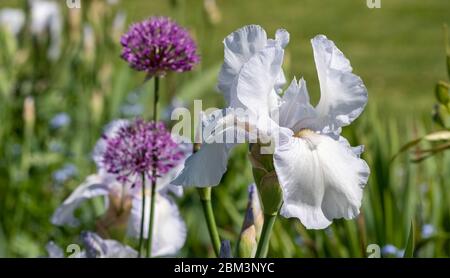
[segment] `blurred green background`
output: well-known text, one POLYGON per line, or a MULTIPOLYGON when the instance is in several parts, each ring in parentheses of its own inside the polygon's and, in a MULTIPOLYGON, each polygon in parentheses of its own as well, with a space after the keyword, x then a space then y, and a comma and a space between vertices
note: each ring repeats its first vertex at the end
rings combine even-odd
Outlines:
MULTIPOLYGON (((102 214, 101 200, 93 201, 78 211, 85 225, 78 229, 58 228, 50 224, 49 217, 65 197, 89 174, 95 171, 90 154, 103 126, 113 119, 150 113, 151 87, 139 88, 145 75, 132 71, 120 58, 119 35, 126 30, 112 28, 118 13, 125 12, 127 24, 154 15, 170 16, 189 29, 197 41, 202 62, 192 73, 169 75, 162 83, 162 117, 171 110, 164 109, 176 104, 191 107, 193 99, 202 99, 205 105, 222 107, 224 101, 214 88, 220 64, 223 60, 223 37, 245 24, 260 24, 272 38, 277 28, 286 28, 291 36, 286 55, 284 68, 289 81, 293 76, 305 77, 312 100, 317 102, 319 95, 318 81, 309 40, 317 34, 324 34, 334 41, 350 60, 355 72, 362 77, 369 92, 369 105, 361 117, 344 132, 353 145, 366 144, 365 158, 372 169, 371 179, 366 189, 361 217, 356 221, 337 221, 326 231, 307 231, 298 221, 281 219, 277 222, 269 256, 280 257, 365 257, 367 244, 374 243, 385 249, 384 256, 400 256, 410 233, 410 222, 414 221, 415 256, 433 257, 450 255, 450 160, 446 152, 418 164, 410 163, 408 154, 402 156, 393 163, 389 162, 403 144, 438 127, 433 123, 431 115, 434 102, 434 87, 438 80, 447 80, 443 25, 450 22, 450 0, 381 0, 381 9, 368 9, 365 1, 301 0, 219 0, 215 2, 198 0, 127 0, 113 6, 106 1, 83 1, 78 16, 61 2, 61 10, 64 23, 60 57, 54 61, 46 56, 49 38, 35 39, 25 31, 16 39, 4 33, 1 40, 0 91, 0 256, 29 257, 45 255, 44 245, 51 239, 64 246, 76 241, 78 232, 95 227, 95 217, 102 214), (52 127, 52 120, 61 113, 69 117, 69 123, 60 127, 52 127), (388 252, 386 246, 395 248, 395 252, 388 252)), ((221 236, 236 244, 247 200, 247 185, 252 181, 250 166, 246 158, 246 147, 242 146, 235 151, 221 186, 214 190, 214 204, 221 236)), ((188 241, 179 256, 212 256, 205 224, 198 225, 201 209, 196 192, 191 190, 178 202, 189 228, 188 241)), ((0 0, 0 8, 13 7, 24 9, 26 1, 0 0)))

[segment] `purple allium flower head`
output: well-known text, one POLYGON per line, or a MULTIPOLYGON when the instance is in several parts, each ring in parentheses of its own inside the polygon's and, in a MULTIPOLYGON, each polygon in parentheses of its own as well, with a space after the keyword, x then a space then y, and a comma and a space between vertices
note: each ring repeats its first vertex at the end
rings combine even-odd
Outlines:
POLYGON ((113 123, 113 127, 103 135, 99 146, 97 146, 97 164, 109 173, 117 175, 117 179, 122 182, 127 182, 140 183, 137 177, 143 174, 149 179, 153 181, 165 174, 183 160, 184 154, 172 138, 171 134, 167 130, 162 122, 146 122, 141 119, 137 119, 133 121, 121 121, 113 123))
POLYGON ((158 75, 163 75, 168 71, 182 72, 191 70, 195 64, 199 63, 199 58, 196 52, 197 48, 195 43, 188 31, 169 18, 165 17, 152 17, 148 19, 134 24, 129 29, 127 33, 122 36, 121 43, 123 47, 121 57, 128 62, 131 67, 139 71, 145 71, 149 76, 158 75))

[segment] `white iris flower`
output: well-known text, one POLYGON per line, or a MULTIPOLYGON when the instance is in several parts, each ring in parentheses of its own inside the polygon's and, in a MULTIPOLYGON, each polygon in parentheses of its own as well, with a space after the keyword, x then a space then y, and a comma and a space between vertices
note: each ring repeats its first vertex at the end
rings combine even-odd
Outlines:
MULTIPOLYGON (((249 126, 257 129, 259 137, 270 136, 275 144, 273 162, 278 180, 283 192, 283 204, 280 212, 282 216, 298 218, 308 229, 323 229, 330 225, 333 219, 339 218, 352 219, 359 214, 364 187, 367 182, 370 171, 365 161, 360 158, 363 146, 352 148, 344 137, 340 136, 341 128, 349 124, 361 114, 367 102, 367 91, 361 79, 352 72, 352 68, 349 61, 333 42, 320 34, 311 41, 320 84, 321 94, 319 103, 314 107, 310 103, 305 81, 302 79, 298 82, 294 79, 284 94, 280 94, 284 75, 281 67, 283 62, 284 48, 289 40, 289 34, 283 30, 277 31, 276 40, 267 39, 265 31, 260 26, 250 25, 237 30, 225 39, 225 61, 220 74, 218 87, 223 93, 231 108, 244 108, 251 116, 244 129, 247 133, 249 126)), ((229 153, 234 143, 212 143, 203 143, 201 150, 185 161, 185 168, 173 182, 178 185, 203 187, 217 185, 225 171, 229 153)), ((208 120, 203 123, 218 126, 231 121, 236 124, 236 119, 228 115, 220 120, 208 120)))

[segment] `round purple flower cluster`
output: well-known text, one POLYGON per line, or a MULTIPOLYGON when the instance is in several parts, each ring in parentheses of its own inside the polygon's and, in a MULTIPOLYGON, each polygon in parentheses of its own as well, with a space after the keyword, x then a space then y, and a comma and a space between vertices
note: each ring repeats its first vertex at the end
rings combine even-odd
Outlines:
POLYGON ((130 181, 130 177, 138 175, 145 175, 150 180, 155 181, 157 177, 161 177, 178 164, 184 155, 162 122, 146 122, 141 119, 136 120, 120 126, 116 131, 109 135, 103 135, 105 146, 101 159, 104 167, 106 171, 112 174, 116 174, 119 181, 124 182, 130 181))
POLYGON ((121 41, 123 48, 121 57, 128 62, 131 67, 139 71, 144 71, 151 76, 158 75, 162 76, 169 71, 182 72, 191 70, 195 64, 199 63, 199 58, 196 52, 197 48, 194 41, 186 30, 170 19, 165 17, 152 17, 141 22, 133 24, 129 29, 127 33, 122 36, 121 41))

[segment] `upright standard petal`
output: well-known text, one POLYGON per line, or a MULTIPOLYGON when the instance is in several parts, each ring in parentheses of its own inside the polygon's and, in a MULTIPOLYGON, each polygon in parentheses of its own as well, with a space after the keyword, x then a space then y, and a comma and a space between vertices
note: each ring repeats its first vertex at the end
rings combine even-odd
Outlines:
POLYGON ((87 177, 86 181, 82 184, 65 200, 61 206, 57 208, 51 219, 52 224, 60 226, 64 225, 75 226, 79 226, 79 222, 73 215, 76 208, 78 208, 81 203, 87 199, 90 199, 99 196, 109 195, 110 191, 110 185, 104 182, 104 178, 100 175, 92 175, 87 177))
MULTIPOLYGON (((183 247, 186 237, 186 227, 175 202, 171 199, 163 195, 158 194, 156 197, 155 212, 154 226, 152 248, 152 256, 166 256, 175 254, 183 247)), ((140 233, 141 213, 141 199, 142 201, 141 195, 135 195, 133 198, 132 209, 129 221, 128 230, 128 235, 138 238, 140 233)), ((146 213, 144 220, 144 237, 147 238, 148 233, 149 213, 146 213)), ((145 212, 150 212, 150 202, 146 202, 145 212)))
POLYGON ((242 104, 253 113, 259 117, 269 116, 272 111, 278 107, 279 101, 279 97, 274 88, 277 78, 282 70, 281 68, 283 60, 284 50, 280 47, 270 47, 261 51, 252 57, 242 68, 239 74, 236 84, 236 93, 237 97, 242 104))
MULTIPOLYGON (((223 65, 219 74, 218 88, 223 94, 228 104, 233 107, 239 105, 239 101, 236 97, 234 89, 237 77, 243 66, 255 55, 266 48, 271 47, 285 48, 289 41, 289 34, 285 29, 280 29, 276 31, 275 39, 267 39, 267 35, 264 29, 257 25, 248 25, 234 32, 225 38, 224 43, 224 52, 225 56, 223 65)), ((275 90, 279 91, 286 81, 283 71, 280 71, 276 79, 275 86, 275 90)))
POLYGON ((281 103, 279 107, 279 122, 280 126, 285 127, 295 131, 300 129, 298 127, 307 128, 311 128, 310 124, 315 120, 317 116, 313 106, 310 103, 308 92, 306 87, 306 83, 303 78, 297 83, 295 77, 281 99, 281 103))
POLYGON ((242 66, 256 53, 263 49, 267 43, 267 35, 264 29, 257 25, 248 25, 232 33, 225 38, 223 42, 224 44, 224 61, 218 79, 218 88, 223 94, 228 103, 230 103, 230 92, 232 85, 242 66))
POLYGON ((281 214, 286 217, 297 217, 307 229, 323 229, 330 225, 333 219, 339 218, 352 219, 358 215, 361 204, 363 189, 367 182, 370 170, 366 162, 358 157, 350 148, 328 136, 320 135, 309 130, 304 130, 294 137, 290 134, 283 134, 278 147, 275 151, 274 157, 275 167, 283 193, 284 203, 281 210, 281 214))
POLYGON ((320 84, 321 94, 320 100, 316 108, 321 120, 322 127, 332 132, 338 131, 340 127, 348 125, 361 114, 367 102, 368 96, 367 90, 360 77, 352 73, 352 68, 349 61, 333 42, 323 35, 319 35, 311 40, 313 48, 314 56, 320 84))

